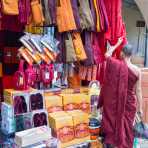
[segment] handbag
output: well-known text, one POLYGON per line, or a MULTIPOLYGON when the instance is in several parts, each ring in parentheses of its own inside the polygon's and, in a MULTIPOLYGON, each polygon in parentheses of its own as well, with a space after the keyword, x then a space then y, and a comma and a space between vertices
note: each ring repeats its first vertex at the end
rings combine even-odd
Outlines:
POLYGON ((77 59, 79 60, 83 60, 87 59, 87 58, 84 48, 81 38, 80 34, 77 32, 73 32, 72 34, 72 38, 75 51, 77 59))
POLYGON ((27 88, 25 77, 24 68, 23 69, 24 65, 24 60, 21 60, 20 62, 18 71, 15 72, 13 79, 14 89, 19 90, 26 90, 27 88))
POLYGON ((57 6, 56 8, 57 20, 56 18, 58 29, 59 32, 63 32, 72 30, 76 30, 77 29, 76 27, 75 20, 73 14, 71 3, 71 0, 58 0, 57 6))
POLYGON ((35 25, 40 25, 43 21, 44 23, 44 19, 41 5, 39 1, 37 0, 35 0, 31 2, 31 6, 32 14, 33 21, 35 25))
POLYGON ((18 0, 3 0, 1 1, 2 3, 2 10, 4 14, 9 15, 18 15, 19 13, 18 4, 18 0))
POLYGON ((94 23, 90 8, 89 3, 89 1, 87 0, 78 0, 79 4, 80 21, 81 27, 83 29, 91 29, 94 25, 94 23))
POLYGON ((33 87, 37 78, 35 77, 37 77, 36 74, 35 70, 33 69, 32 65, 28 65, 28 67, 25 71, 25 75, 26 83, 27 87, 33 87))
POLYGON ((72 40, 71 34, 70 33, 66 33, 65 40, 66 55, 66 62, 72 62, 76 61, 76 56, 74 46, 72 40))

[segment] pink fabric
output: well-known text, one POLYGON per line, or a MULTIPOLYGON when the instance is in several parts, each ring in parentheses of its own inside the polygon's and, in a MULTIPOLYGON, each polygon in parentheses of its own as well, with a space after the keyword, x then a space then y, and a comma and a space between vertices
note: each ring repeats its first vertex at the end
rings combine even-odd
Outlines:
POLYGON ((124 24, 122 18, 122 0, 104 0, 105 4, 108 17, 109 23, 109 29, 107 33, 106 34, 106 39, 109 40, 111 45, 115 45, 117 43, 118 39, 118 38, 123 36, 124 38, 124 40, 123 45, 122 45, 118 48, 114 54, 114 56, 116 56, 118 58, 120 54, 120 52, 122 48, 126 43, 127 42, 126 39, 126 32, 124 24))
POLYGON ((134 138, 133 133, 133 123, 136 111, 136 104, 135 89, 135 85, 137 81, 137 77, 134 75, 132 71, 128 69, 127 65, 123 62, 115 59, 113 58, 108 58, 106 64, 106 68, 104 80, 101 91, 99 103, 99 107, 103 106, 103 114, 102 125, 102 129, 105 135, 105 143, 110 144, 111 144, 118 147, 119 148, 133 148, 133 142, 134 138))

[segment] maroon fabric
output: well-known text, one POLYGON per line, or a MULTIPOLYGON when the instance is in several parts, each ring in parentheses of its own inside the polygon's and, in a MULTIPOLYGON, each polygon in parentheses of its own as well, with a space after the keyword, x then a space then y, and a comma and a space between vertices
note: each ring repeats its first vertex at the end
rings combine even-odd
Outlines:
MULTIPOLYGON (((122 0, 104 0, 105 4, 108 17, 109 21, 109 29, 107 33, 106 34, 106 39, 108 39, 109 40, 111 45, 115 45, 117 42, 119 37, 123 36, 124 38, 124 43, 122 44, 126 44, 126 33, 124 24, 122 18, 122 0)), ((119 57, 120 53, 121 50, 123 45, 121 45, 116 51, 114 55, 116 55, 116 57, 119 57)))
POLYGON ((133 148, 133 142, 134 138, 133 133, 133 126, 134 118, 136 111, 136 104, 135 89, 135 85, 137 81, 137 77, 133 73, 132 71, 128 69, 127 65, 123 62, 112 58, 108 58, 106 64, 106 69, 105 73, 104 82, 101 91, 99 103, 99 107, 103 106, 103 114, 102 125, 102 129, 105 135, 105 143, 110 144, 111 144, 118 147, 119 148, 133 148))

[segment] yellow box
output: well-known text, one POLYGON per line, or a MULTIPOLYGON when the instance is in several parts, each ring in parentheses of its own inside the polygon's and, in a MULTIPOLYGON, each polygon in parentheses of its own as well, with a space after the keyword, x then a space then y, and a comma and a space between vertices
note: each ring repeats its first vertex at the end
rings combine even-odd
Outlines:
POLYGON ((54 136, 55 136, 59 139, 62 144, 65 143, 66 143, 70 142, 74 140, 74 134, 73 121, 71 116, 65 113, 63 113, 62 116, 60 114, 54 115, 49 114, 49 123, 52 130, 54 136))
POLYGON ((72 116, 73 120, 74 129, 75 133, 75 138, 79 138, 77 139, 81 138, 82 139, 86 137, 90 136, 89 127, 89 116, 88 114, 83 112, 79 110, 74 110, 76 111, 71 111, 67 112, 68 114, 72 116))
POLYGON ((63 98, 63 106, 65 111, 75 110, 79 109, 79 99, 78 101, 77 97, 73 97, 77 95, 78 94, 61 94, 61 95, 63 98))
POLYGON ((63 107, 62 96, 54 95, 50 96, 50 95, 46 93, 44 94, 45 98, 45 105, 48 112, 49 113, 60 111, 64 110, 63 109, 63 107))
POLYGON ((36 89, 32 89, 31 87, 31 89, 23 91, 19 91, 12 89, 4 89, 4 102, 9 104, 12 105, 13 105, 13 100, 14 96, 18 96, 16 95, 20 96, 29 94, 29 93, 34 91, 36 89))

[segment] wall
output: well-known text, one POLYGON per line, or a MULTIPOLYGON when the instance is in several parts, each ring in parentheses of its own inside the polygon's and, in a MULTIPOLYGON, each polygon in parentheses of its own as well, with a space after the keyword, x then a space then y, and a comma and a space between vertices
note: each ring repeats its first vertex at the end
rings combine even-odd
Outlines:
POLYGON ((139 49, 137 49, 138 45, 138 41, 139 29, 137 26, 136 28, 136 21, 139 20, 143 20, 143 18, 138 8, 137 7, 133 7, 127 6, 125 3, 123 6, 123 18, 125 22, 127 31, 127 37, 130 44, 132 44, 135 52, 138 50, 141 51, 138 53, 142 56, 145 49, 145 28, 140 28, 140 39, 139 49))

